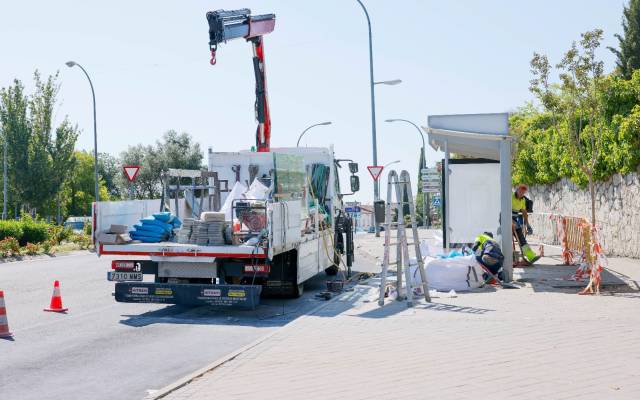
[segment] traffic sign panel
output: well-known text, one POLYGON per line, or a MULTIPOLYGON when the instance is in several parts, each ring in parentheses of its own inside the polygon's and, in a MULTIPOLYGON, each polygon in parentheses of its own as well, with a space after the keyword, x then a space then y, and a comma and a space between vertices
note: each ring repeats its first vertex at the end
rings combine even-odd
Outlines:
POLYGON ((126 176, 129 181, 132 182, 135 180, 138 174, 141 167, 142 166, 138 166, 128 165, 127 166, 123 166, 123 169, 126 176))
POLYGON ((427 181, 432 182, 440 182, 441 180, 440 176, 438 175, 422 175, 422 177, 421 177, 423 182, 427 181))
POLYGON ((439 181, 424 181, 422 184, 423 188, 440 188, 441 185, 439 181))
POLYGON ((368 166, 367 168, 375 182, 376 181, 379 179, 384 167, 382 166, 368 166))

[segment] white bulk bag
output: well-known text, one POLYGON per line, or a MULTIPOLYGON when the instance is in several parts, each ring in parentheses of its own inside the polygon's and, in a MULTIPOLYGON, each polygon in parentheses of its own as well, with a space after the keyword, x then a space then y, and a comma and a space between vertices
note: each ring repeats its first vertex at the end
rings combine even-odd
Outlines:
POLYGON ((258 179, 254 179, 248 190, 244 195, 248 199, 265 200, 268 198, 268 194, 270 190, 270 188, 261 183, 258 179))
POLYGON ((220 210, 220 212, 225 214, 226 221, 233 221, 232 208, 232 204, 233 200, 240 200, 245 198, 244 194, 247 190, 245 185, 238 181, 234 185, 232 189, 228 194, 224 203, 220 210))
MULTIPOLYGON (((429 257, 424 257, 425 267, 429 288, 441 291, 449 291, 452 289, 456 291, 461 291, 474 289, 480 287, 483 281, 482 275, 483 271, 473 255, 449 258, 445 259, 429 257)), ((410 269, 413 279, 414 286, 421 283, 419 270, 415 259, 410 259, 410 269)))

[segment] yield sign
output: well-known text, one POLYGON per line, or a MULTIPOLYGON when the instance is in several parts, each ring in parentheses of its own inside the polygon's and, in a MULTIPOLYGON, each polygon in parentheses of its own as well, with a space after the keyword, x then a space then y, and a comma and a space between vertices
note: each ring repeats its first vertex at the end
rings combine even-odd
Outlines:
POLYGON ((137 176, 138 173, 141 167, 142 166, 135 166, 129 165, 127 166, 123 166, 123 169, 125 174, 130 182, 133 182, 137 176))
POLYGON ((368 166, 367 168, 375 182, 376 181, 377 181, 380 176, 382 172, 384 167, 382 166, 368 166))

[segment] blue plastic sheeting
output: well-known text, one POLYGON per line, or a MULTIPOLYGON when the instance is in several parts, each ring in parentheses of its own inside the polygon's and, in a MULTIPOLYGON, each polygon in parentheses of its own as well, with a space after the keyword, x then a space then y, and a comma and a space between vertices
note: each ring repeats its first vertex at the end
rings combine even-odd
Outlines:
POLYGON ((169 240, 173 233, 173 229, 177 229, 182 225, 182 221, 169 212, 162 212, 160 213, 156 213, 151 216, 141 219, 139 224, 135 224, 132 231, 129 232, 132 239, 141 241, 145 243, 155 243, 169 240))
POLYGON ((147 231, 151 233, 160 234, 160 235, 166 233, 166 230, 160 226, 148 224, 136 224, 132 227, 134 227, 135 231, 141 232, 143 231, 147 231))
POLYGON ((467 251, 467 249, 463 249, 463 251, 457 250, 453 250, 447 254, 441 254, 437 255, 438 258, 443 259, 449 259, 457 257, 466 256, 467 256, 473 253, 471 251, 467 251))

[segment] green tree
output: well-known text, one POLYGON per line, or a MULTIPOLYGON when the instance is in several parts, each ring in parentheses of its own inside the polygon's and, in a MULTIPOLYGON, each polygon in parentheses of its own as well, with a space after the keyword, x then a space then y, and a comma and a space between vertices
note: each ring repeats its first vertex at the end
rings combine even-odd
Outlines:
MULTIPOLYGON (((202 169, 203 154, 198 143, 195 143, 190 135, 186 133, 178 133, 174 130, 170 130, 163 135, 162 139, 157 141, 155 146, 138 144, 130 147, 121 154, 120 160, 123 165, 138 165, 142 166, 133 186, 135 198, 157 198, 161 196, 162 185, 161 178, 162 173, 170 168, 185 169, 202 169)), ((121 193, 128 193, 129 182, 120 173, 121 193)))
POLYGON ((59 196, 63 183, 73 166, 73 152, 79 131, 66 119, 53 131, 53 118, 59 87, 57 74, 43 80, 37 70, 34 74, 35 92, 29 96, 24 93, 24 87, 20 81, 15 80, 13 85, 0 91, 0 119, 7 145, 9 192, 13 195, 12 204, 18 208, 35 209, 42 215, 53 215, 55 208, 60 209, 59 196))
POLYGON ((558 141, 554 144, 560 148, 564 144, 573 156, 565 161, 574 171, 574 176, 587 180, 591 198, 591 224, 596 227, 595 204, 595 181, 601 156, 606 149, 604 138, 607 127, 605 113, 599 95, 606 91, 607 80, 603 74, 603 62, 597 59, 596 54, 602 40, 603 30, 597 29, 582 34, 579 46, 574 42, 557 65, 561 84, 556 88, 550 85, 550 75, 552 68, 547 57, 536 53, 531 62, 532 79, 530 89, 536 96, 551 118, 551 128, 558 141))
POLYGON ((627 79, 630 79, 634 71, 640 68, 640 0, 630 0, 629 4, 624 7, 622 21, 623 35, 617 34, 614 36, 618 39, 619 49, 608 47, 617 57, 616 65, 619 73, 627 79))
MULTIPOLYGON (((94 162, 94 158, 91 153, 83 151, 76 151, 74 155, 75 160, 74 167, 70 174, 65 186, 63 198, 66 201, 64 205, 67 215, 78 216, 84 216, 91 215, 91 205, 95 200, 95 188, 94 184, 95 180, 94 162)), ((106 201, 111 200, 104 181, 100 180, 99 188, 101 201, 106 201)))
POLYGON ((113 199, 118 199, 122 198, 123 194, 121 191, 120 180, 122 173, 122 167, 117 157, 107 153, 98 153, 98 167, 99 175, 104 182, 110 197, 113 199))
MULTIPOLYGON (((12 197, 10 203, 18 204, 23 200, 26 187, 22 184, 28 180, 29 172, 27 167, 29 160, 29 145, 31 137, 31 129, 28 114, 29 102, 28 97, 24 92, 24 85, 18 80, 14 80, 13 85, 0 90, 0 120, 2 123, 3 138, 8 148, 8 163, 10 194, 12 197)), ((8 205, 11 209, 12 204, 8 205)))
POLYGON ((62 206, 63 184, 68 178, 69 173, 72 171, 76 163, 75 152, 75 145, 78 135, 77 127, 72 126, 66 118, 56 130, 55 139, 48 145, 48 152, 50 159, 50 174, 48 182, 50 186, 50 193, 55 195, 57 219, 58 224, 62 224, 62 206))

